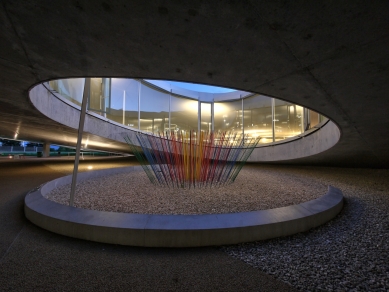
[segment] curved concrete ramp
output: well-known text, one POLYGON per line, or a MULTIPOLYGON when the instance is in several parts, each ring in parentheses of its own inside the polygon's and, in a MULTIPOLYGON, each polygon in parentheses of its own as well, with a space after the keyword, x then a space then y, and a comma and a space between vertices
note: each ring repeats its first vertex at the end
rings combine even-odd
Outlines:
MULTIPOLYGON (((59 234, 82 239, 100 242, 124 245, 152 247, 190 247, 234 244, 286 236, 305 231, 318 226, 334 218, 341 210, 343 206, 343 193, 338 189, 329 185, 327 193, 320 198, 297 205, 273 209, 239 213, 196 215, 157 215, 120 213, 89 210, 62 205, 46 199, 42 195, 61 185, 69 183, 71 178, 69 175, 49 182, 37 189, 30 192, 25 198, 25 215, 33 223, 45 229, 59 234)), ((89 172, 79 174, 79 180, 110 174, 129 171, 137 171, 139 167, 127 167, 89 172)))

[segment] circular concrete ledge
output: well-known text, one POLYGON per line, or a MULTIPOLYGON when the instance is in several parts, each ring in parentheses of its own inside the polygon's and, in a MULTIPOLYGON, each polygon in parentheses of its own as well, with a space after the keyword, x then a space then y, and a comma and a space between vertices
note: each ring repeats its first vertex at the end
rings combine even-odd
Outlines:
MULTIPOLYGON (((157 247, 190 247, 233 244, 261 240, 290 235, 305 231, 318 226, 332 219, 339 213, 343 206, 343 193, 338 189, 329 185, 327 193, 320 198, 296 205, 273 209, 238 213, 197 215, 157 215, 120 213, 89 210, 58 204, 42 196, 58 186, 70 183, 72 176, 66 176, 49 182, 27 194, 25 198, 25 215, 33 223, 45 229, 62 235, 99 242, 134 246, 157 247)), ((124 172, 138 171, 141 166, 136 166, 80 173, 79 181, 95 177, 124 172)))

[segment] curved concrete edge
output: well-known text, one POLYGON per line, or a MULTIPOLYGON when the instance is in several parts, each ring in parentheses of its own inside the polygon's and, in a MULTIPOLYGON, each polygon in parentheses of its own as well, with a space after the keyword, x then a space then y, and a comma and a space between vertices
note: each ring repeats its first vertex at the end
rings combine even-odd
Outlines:
MULTIPOLYGON (((262 145, 254 149, 247 162, 274 162, 291 160, 315 155, 325 151, 337 144, 340 139, 341 135, 339 128, 334 122, 330 121, 320 128, 312 130, 314 132, 291 139, 291 140, 269 145, 262 145)), ((78 129, 80 110, 76 105, 71 106, 67 100, 61 98, 59 94, 54 95, 41 84, 32 88, 29 93, 30 100, 36 109, 49 118, 57 122, 75 129, 78 129)), ((134 130, 97 115, 89 111, 85 119, 84 132, 122 143, 123 145, 122 151, 129 149, 123 138, 123 132, 131 136, 133 141, 137 141, 135 134, 139 130, 134 130)), ((93 146, 94 141, 90 141, 89 145, 93 146)))
MULTIPOLYGON (((59 186, 70 182, 69 175, 49 182, 27 194, 25 198, 25 216, 33 223, 45 229, 59 234, 82 239, 105 243, 149 247, 192 247, 234 244, 268 239, 291 235, 311 229, 325 223, 335 217, 341 210, 343 206, 343 193, 338 189, 329 185, 327 193, 320 198, 296 205, 273 209, 238 213, 197 215, 157 215, 120 213, 89 210, 58 204, 43 197, 46 193, 59 186)), ((111 174, 139 170, 139 166, 80 173, 80 180, 111 174)))
POLYGON ((279 144, 259 147, 254 149, 248 160, 250 162, 266 162, 283 161, 307 157, 321 153, 331 148, 337 144, 341 136, 340 130, 334 122, 328 121, 324 126, 309 135, 304 136, 286 143, 279 144))

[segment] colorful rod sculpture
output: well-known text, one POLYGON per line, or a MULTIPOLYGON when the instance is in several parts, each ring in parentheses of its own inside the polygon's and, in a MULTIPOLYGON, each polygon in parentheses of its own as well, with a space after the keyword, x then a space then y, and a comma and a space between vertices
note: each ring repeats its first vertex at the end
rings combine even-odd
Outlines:
POLYGON ((196 187, 216 187, 234 182, 240 171, 259 141, 261 137, 248 137, 247 135, 225 132, 200 132, 199 134, 194 131, 184 132, 183 131, 177 132, 172 131, 164 134, 155 135, 146 133, 136 132, 136 142, 134 136, 124 135, 123 136, 143 168, 148 177, 153 184, 165 185, 169 187, 187 188, 196 187))

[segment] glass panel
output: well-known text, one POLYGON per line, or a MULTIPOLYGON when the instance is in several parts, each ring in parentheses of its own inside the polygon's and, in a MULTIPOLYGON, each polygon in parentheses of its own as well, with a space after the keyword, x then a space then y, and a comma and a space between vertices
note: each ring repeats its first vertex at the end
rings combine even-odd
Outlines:
POLYGON ((111 96, 111 105, 108 111, 107 118, 130 127, 138 129, 138 102, 139 82, 135 80, 131 79, 117 78, 112 78, 111 85, 112 83, 111 96))
POLYGON ((172 95, 171 100, 171 130, 178 131, 180 130, 187 131, 193 130, 197 132, 198 130, 198 101, 185 98, 182 98, 172 95))
POLYGON ((91 78, 90 94, 89 98, 88 109, 89 110, 98 114, 105 116, 107 110, 110 106, 110 78, 91 78))
POLYGON ((320 120, 320 119, 319 115, 320 116, 317 112, 310 110, 309 109, 310 124, 310 128, 312 128, 318 124, 319 124, 320 120))
POLYGON ((302 133, 303 126, 302 119, 303 111, 303 107, 290 103, 281 100, 275 99, 275 118, 274 116, 275 124, 275 141, 279 141, 287 138, 295 136, 302 133))
POLYGON ((220 102, 214 103, 214 114, 215 132, 220 131, 224 132, 225 131, 236 132, 241 133, 242 129, 242 103, 241 99, 236 101, 226 102, 220 102))
POLYGON ((201 131, 210 132, 212 131, 212 127, 211 112, 211 104, 209 103, 201 103, 201 131))
POLYGON ((323 115, 319 114, 319 121, 320 123, 325 122, 329 119, 323 115))
POLYGON ((268 143, 273 142, 272 131, 272 116, 271 99, 272 98, 260 95, 256 95, 251 97, 244 99, 244 133, 250 136, 255 137, 261 137, 259 144, 260 143, 268 143))
POLYGON ((49 82, 50 87, 56 91, 63 97, 75 104, 81 106, 83 95, 85 80, 84 78, 75 78, 71 79, 67 79, 55 80, 49 82))
POLYGON ((168 127, 169 119, 169 94, 158 91, 141 83, 140 113, 140 129, 144 131, 155 133, 164 132, 168 127))

